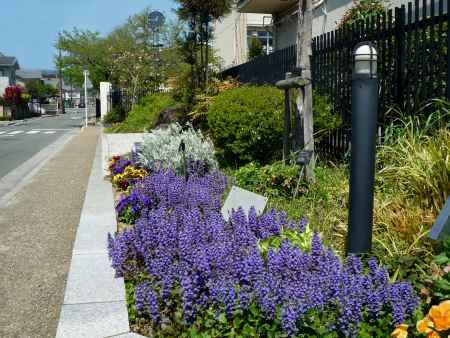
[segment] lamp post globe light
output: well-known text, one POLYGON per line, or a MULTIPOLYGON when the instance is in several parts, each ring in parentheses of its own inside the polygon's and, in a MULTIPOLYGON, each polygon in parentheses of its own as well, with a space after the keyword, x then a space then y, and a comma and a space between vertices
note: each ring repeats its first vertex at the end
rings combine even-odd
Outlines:
POLYGON ((354 74, 357 75, 370 76, 368 77, 372 78, 377 76, 377 52, 373 44, 365 42, 366 43, 361 43, 356 46, 353 53, 354 70, 354 74))
POLYGON ((375 46, 369 42, 359 43, 354 49, 353 56, 352 97, 352 122, 351 145, 350 188, 349 215, 349 223, 347 249, 347 254, 355 254, 366 253, 370 251, 372 242, 373 212, 375 167, 376 135, 377 128, 378 100, 377 53, 375 46))

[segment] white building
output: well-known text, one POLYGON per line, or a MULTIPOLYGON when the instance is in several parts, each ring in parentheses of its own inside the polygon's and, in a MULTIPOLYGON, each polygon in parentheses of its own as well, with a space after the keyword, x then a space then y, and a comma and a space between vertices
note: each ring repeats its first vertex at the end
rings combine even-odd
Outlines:
MULTIPOLYGON (((240 13, 268 13, 272 14, 273 22, 274 50, 278 50, 296 44, 298 19, 297 14, 298 12, 299 0, 240 0, 237 6, 240 13)), ((338 24, 346 11, 354 5, 354 0, 324 0, 322 4, 315 9, 313 13, 313 25, 312 29, 313 37, 335 30, 338 24)), ((392 8, 403 4, 407 4, 408 0, 393 0, 386 1, 386 5, 392 8)), ((318 2, 321 0, 313 0, 313 4, 318 2)))
POLYGON ((246 62, 247 60, 249 41, 254 38, 258 38, 261 42, 265 51, 270 53, 273 48, 273 44, 271 24, 272 19, 271 16, 263 13, 259 14, 251 13, 240 13, 235 6, 230 14, 221 20, 214 23, 214 35, 213 48, 215 49, 216 55, 220 57, 222 62, 222 66, 224 69, 246 62))

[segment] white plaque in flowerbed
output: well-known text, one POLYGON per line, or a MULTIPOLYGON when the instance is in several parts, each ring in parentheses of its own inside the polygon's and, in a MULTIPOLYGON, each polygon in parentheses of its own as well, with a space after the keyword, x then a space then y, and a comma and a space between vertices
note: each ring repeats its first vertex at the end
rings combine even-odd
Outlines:
POLYGON ((264 210, 266 206, 268 199, 265 197, 246 190, 240 188, 236 186, 233 186, 223 206, 221 211, 223 216, 226 221, 228 221, 230 217, 233 210, 243 209, 247 216, 250 210, 253 206, 259 216, 264 210))

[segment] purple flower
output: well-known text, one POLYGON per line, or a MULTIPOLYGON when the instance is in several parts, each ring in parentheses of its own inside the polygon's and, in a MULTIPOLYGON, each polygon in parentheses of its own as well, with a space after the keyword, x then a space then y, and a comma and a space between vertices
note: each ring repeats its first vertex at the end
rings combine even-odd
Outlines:
MULTIPOLYGON (((145 313, 158 325, 169 311, 175 293, 179 297, 186 323, 191 325, 208 307, 231 316, 236 308, 245 310, 252 306, 256 306, 268 320, 279 320, 284 331, 290 336, 295 336, 301 325, 309 325, 309 312, 333 314, 324 326, 346 337, 357 337, 360 323, 368 317, 373 318, 385 313, 392 316, 392 326, 405 321, 419 305, 411 286, 406 283, 390 283, 385 269, 379 266, 375 258, 369 261, 367 275, 363 271, 362 262, 358 257, 350 256, 345 263, 330 249, 324 248, 318 232, 312 236, 310 251, 303 251, 287 240, 282 242, 278 250, 270 250, 264 255, 259 250, 258 242, 262 239, 278 236, 283 228, 293 228, 285 213, 272 210, 260 216, 252 208, 247 218, 242 208, 233 212, 229 221, 225 221, 220 212, 220 200, 226 184, 223 176, 216 172, 202 176, 194 174, 187 181, 170 170, 153 172, 127 196, 127 207, 140 213, 140 217, 132 229, 108 237, 108 251, 117 276, 136 277, 145 276, 148 281, 136 286, 136 309, 145 313)), ((304 232, 306 221, 301 221, 297 227, 304 232)), ((126 203, 121 200, 118 205, 126 203)))

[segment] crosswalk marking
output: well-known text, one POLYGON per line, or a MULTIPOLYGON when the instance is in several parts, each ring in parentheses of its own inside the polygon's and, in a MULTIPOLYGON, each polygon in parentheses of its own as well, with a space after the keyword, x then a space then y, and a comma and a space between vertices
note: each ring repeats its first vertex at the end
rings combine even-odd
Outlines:
POLYGON ((55 130, 49 129, 35 129, 33 130, 25 131, 21 130, 9 131, 0 131, 0 136, 15 136, 20 134, 27 135, 34 135, 41 134, 50 135, 55 134, 59 131, 61 131, 64 129, 53 129, 55 130))

